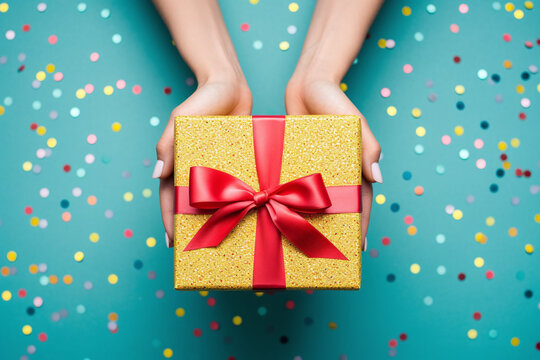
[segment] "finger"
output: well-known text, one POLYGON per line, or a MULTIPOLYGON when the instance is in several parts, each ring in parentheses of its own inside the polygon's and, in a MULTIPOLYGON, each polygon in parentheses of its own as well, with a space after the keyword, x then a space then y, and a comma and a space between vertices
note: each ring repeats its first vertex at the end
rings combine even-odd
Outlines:
POLYGON ((174 238, 174 194, 173 177, 169 176, 168 178, 160 180, 160 187, 159 191, 161 207, 162 219, 165 228, 166 234, 166 240, 168 240, 167 247, 172 247, 172 241, 174 238))
POLYGON ((362 173, 366 180, 370 182, 375 182, 382 183, 383 181, 382 174, 379 165, 379 160, 381 152, 381 148, 378 142, 368 126, 367 122, 363 116, 361 116, 362 144, 362 173))
POLYGON ((174 116, 172 113, 170 118, 161 137, 156 146, 157 160, 153 171, 152 178, 159 178, 163 179, 168 178, 172 174, 174 166, 174 116))
POLYGON ((372 205, 373 192, 372 191, 372 184, 364 180, 361 187, 362 210, 361 219, 361 246, 363 250, 365 248, 365 244, 367 232, 369 224, 370 217, 372 205))

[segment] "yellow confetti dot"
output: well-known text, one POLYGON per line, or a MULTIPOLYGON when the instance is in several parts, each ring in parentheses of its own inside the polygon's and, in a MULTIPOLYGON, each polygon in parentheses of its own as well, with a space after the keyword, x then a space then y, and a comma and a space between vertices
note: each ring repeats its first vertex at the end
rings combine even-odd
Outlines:
POLYGON ((281 43, 280 41, 279 48, 283 51, 285 51, 289 49, 290 45, 288 41, 282 41, 281 43))
POLYGON ((328 327, 333 330, 337 329, 338 325, 337 327, 337 323, 333 322, 329 322, 328 327))
POLYGON ((517 85, 516 88, 516 92, 520 94, 524 93, 525 89, 525 87, 524 86, 520 84, 521 85, 517 85))
POLYGON ((388 115, 393 117, 394 116, 397 114, 397 110, 396 107, 392 106, 388 106, 387 109, 387 113, 388 115))
POLYGON ((474 265, 479 268, 483 266, 484 264, 484 259, 480 257, 476 257, 474 260, 474 265))
POLYGON ((46 66, 46 70, 49 74, 50 73, 54 72, 55 68, 55 65, 53 64, 49 64, 46 66))
POLYGON ((463 215, 463 212, 461 210, 457 209, 453 212, 453 214, 452 215, 455 220, 459 220, 462 219, 463 215))
POLYGON ((506 142, 502 141, 501 140, 498 144, 498 149, 501 151, 505 151, 507 149, 507 145, 506 142))
POLYGON ((514 336, 511 340, 511 345, 516 346, 518 346, 520 342, 519 338, 515 337, 514 336))
POLYGON ((98 242, 100 238, 99 234, 94 232, 89 235, 89 240, 94 243, 98 242))
POLYGON ((118 132, 120 131, 122 126, 121 123, 117 122, 114 122, 111 127, 114 132, 118 132))
POLYGON ((348 85, 347 84, 342 82, 341 84, 340 82, 340 88, 343 92, 347 91, 348 87, 348 85))
POLYGON ((421 137, 425 136, 426 132, 426 129, 423 127, 421 126, 416 128, 416 135, 420 137, 421 137))
POLYGON ((5 113, 5 109, 1 104, 0 106, 0 116, 4 114, 5 113))
POLYGON ((74 257, 75 261, 80 262, 84 259, 84 253, 81 251, 77 251, 74 255, 74 257))
POLYGON ((512 165, 511 166, 510 161, 506 161, 504 162, 503 163, 503 169, 506 170, 510 169, 510 168, 512 165))
POLYGON ((512 67, 512 62, 509 60, 504 60, 503 63, 504 68, 509 69, 513 68, 512 67))
POLYGON ((457 85, 455 88, 455 90, 456 94, 461 95, 464 93, 465 93, 465 87, 462 85, 457 85))
POLYGON ((477 232, 475 235, 475 240, 480 243, 483 244, 485 244, 487 241, 487 236, 484 234, 480 232, 477 232))
POLYGON ((386 46, 386 40, 382 38, 378 40, 377 45, 381 48, 385 48, 386 46))
POLYGON ((39 222, 39 218, 35 217, 32 217, 30 220, 31 227, 32 226, 34 227, 38 226, 39 222))
POLYGON ((73 280, 73 277, 71 275, 67 274, 68 275, 64 275, 63 280, 63 282, 67 285, 68 285, 72 284, 73 280))
POLYGON ((76 92, 76 97, 79 99, 83 99, 86 95, 86 91, 83 89, 78 89, 76 92))
POLYGON ((204 297, 208 296, 209 292, 207 291, 199 291, 199 294, 203 297, 204 297))
POLYGON ((519 147, 520 143, 520 140, 516 138, 512 138, 510 142, 511 146, 515 148, 519 147))
POLYGON ((536 223, 540 223, 540 214, 535 214, 534 220, 536 223))
POLYGON ((32 274, 36 274, 38 271, 38 266, 35 264, 31 264, 29 267, 29 272, 32 274))
POLYGON ((8 252, 6 258, 7 256, 8 261, 13 262, 17 259, 17 253, 14 251, 10 251, 8 252))
POLYGON ((464 128, 463 127, 458 125, 454 129, 454 133, 458 136, 464 135, 463 134, 464 132, 464 128))
POLYGON ((518 232, 517 228, 513 227, 512 227, 508 230, 508 234, 510 237, 514 237, 517 236, 518 232))
POLYGON ((49 278, 49 283, 55 285, 53 284, 57 284, 58 280, 58 277, 55 275, 50 275, 49 278))
POLYGON ((56 147, 57 143, 57 140, 54 138, 49 138, 47 141, 47 146, 51 148, 52 148, 56 147))
POLYGON ((417 230, 416 226, 412 225, 410 226, 409 226, 407 230, 408 234, 412 236, 416 235, 417 231, 417 230))
POLYGON ((299 6, 298 3, 294 2, 291 2, 288 6, 289 11, 295 13, 293 12, 297 12, 299 10, 299 6))
POLYGON ((130 192, 126 192, 125 194, 124 192, 123 199, 127 202, 131 202, 133 199, 133 194, 130 192))
POLYGON ((414 118, 418 118, 421 117, 422 111, 421 113, 421 109, 417 108, 413 108, 411 113, 414 118))
POLYGON ((381 194, 378 194, 375 199, 377 204, 381 205, 385 203, 386 199, 385 195, 381 194))
POLYGON ((505 4, 505 9, 508 13, 509 12, 513 11, 515 7, 513 3, 509 2, 505 4))
POLYGON ((524 5, 527 10, 529 10, 533 9, 534 6, 532 1, 526 1, 525 0, 524 5))
POLYGON ((27 172, 31 170, 33 166, 31 162, 27 161, 25 162, 24 162, 22 167, 24 171, 28 171, 27 172))
POLYGON ((22 331, 24 335, 30 335, 32 332, 32 327, 29 325, 25 325, 22 327, 22 331))
POLYGON ((467 335, 469 339, 476 339, 478 334, 477 332, 478 331, 474 329, 470 329, 469 331, 468 329, 467 335))
POLYGON ((185 316, 185 309, 181 308, 177 308, 175 314, 176 312, 176 316, 181 317, 185 316))
POLYGON ((525 250, 528 254, 532 254, 534 251, 534 246, 531 244, 526 244, 525 246, 525 250))
POLYGON ((146 240, 146 245, 149 247, 154 247, 156 244, 156 239, 153 237, 148 237, 146 240))
POLYGON ((9 4, 8 4, 4 2, 5 3, 0 3, 0 12, 4 13, 8 11, 9 7, 9 4))
POLYGON ((46 73, 44 71, 40 71, 36 73, 36 79, 40 81, 41 81, 45 80, 46 76, 46 73))
POLYGON ((166 348, 163 352, 163 356, 166 358, 171 358, 173 356, 173 352, 172 349, 168 348, 166 348))
POLYGON ((104 90, 105 95, 110 95, 114 92, 114 88, 112 86, 108 85, 106 87, 105 85, 103 92, 104 90))
POLYGON ((233 317, 232 321, 234 325, 238 326, 242 324, 242 319, 239 315, 233 317))
POLYGON ((264 294, 264 292, 258 291, 259 292, 255 292, 255 295, 258 297, 262 297, 264 294))
POLYGON ((486 218, 486 225, 489 226, 493 226, 495 223, 495 219, 492 217, 490 216, 486 218))
POLYGON ((9 301, 12 297, 12 295, 10 291, 6 290, 4 291, 3 291, 1 296, 4 301, 9 301))
POLYGON ((524 13, 523 10, 519 9, 517 10, 515 10, 514 15, 515 18, 519 20, 523 18, 524 17, 524 13))
POLYGON ((402 9, 402 13, 404 16, 408 16, 411 15, 412 11, 410 7, 408 6, 404 6, 402 9))
POLYGON ((249 0, 252 5, 255 5, 259 3, 259 0, 249 0))
POLYGON ((540 92, 540 82, 537 86, 537 91, 540 92))
POLYGON ((421 269, 419 264, 415 263, 411 265, 410 268, 411 273, 416 274, 418 274, 420 272, 420 268, 421 269))
POLYGON ((144 189, 143 189, 142 193, 143 197, 148 198, 152 195, 152 191, 150 189, 146 188, 144 189))
POLYGON ((37 134, 41 136, 43 136, 46 132, 46 128, 43 126, 38 126, 38 128, 36 130, 37 134))
POLYGON ((118 282, 118 276, 115 274, 110 274, 108 277, 108 281, 109 283, 114 285, 115 284, 118 282))

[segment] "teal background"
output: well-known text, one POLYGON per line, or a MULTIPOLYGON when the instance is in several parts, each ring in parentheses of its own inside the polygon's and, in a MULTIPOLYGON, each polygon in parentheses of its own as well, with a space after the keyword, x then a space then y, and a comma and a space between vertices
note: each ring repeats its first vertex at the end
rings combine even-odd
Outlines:
MULTIPOLYGON (((539 131, 539 76, 530 65, 540 66, 538 1, 533 10, 526 10, 522 1, 514 4, 526 13, 521 21, 492 1, 470 1, 468 14, 458 12, 460 2, 435 0, 436 13, 428 14, 426 1, 389 1, 383 6, 357 59, 344 80, 348 95, 366 117, 384 152, 380 162, 385 184, 374 184, 374 195, 385 195, 385 202, 374 203, 367 252, 363 253, 362 285, 359 291, 284 292, 258 296, 249 292, 180 292, 173 290, 173 251, 165 247, 158 198, 158 183, 151 179, 156 144, 172 109, 194 91, 193 76, 173 46, 169 34, 150 1, 88 1, 86 12, 77 11, 78 1, 47 1, 46 12, 37 11, 38 1, 11 0, 8 11, 0 14, 0 103, 6 110, 0 117, 0 292, 11 291, 11 300, 0 300, 0 359, 161 359, 166 348, 173 350, 172 359, 378 359, 392 357, 403 359, 531 359, 540 357, 540 293, 538 172, 540 164, 539 131), (51 63, 65 76, 59 83, 49 73, 38 89, 31 87, 37 73, 51 63), (36 149, 46 149, 50 136, 59 142, 48 157, 38 159, 36 149), (89 82, 95 86, 94 92, 79 100, 74 92, 89 82), (507 155, 511 168, 498 178, 502 152, 507 155), (396 40, 394 49, 383 49, 376 45, 379 38, 396 40), (444 210, 450 204, 464 213, 458 221, 444 210), (409 236, 405 217, 411 215, 418 234, 409 236), (31 217, 48 220, 45 228, 30 226, 31 217), (33 122, 48 129, 44 137, 29 128, 33 122), (485 245, 474 240, 477 231, 488 236, 485 245), (477 76, 478 69, 486 69, 490 78, 481 81, 477 76), (516 176, 515 169, 531 170, 531 177, 516 176), (78 264, 73 257, 76 251, 84 251, 85 259, 78 264), (410 116, 414 106, 423 110, 420 119, 410 116), (529 98, 532 104, 527 110, 520 105, 521 98, 529 98), (401 8, 407 5, 413 10, 411 16, 402 16, 401 8), (392 92, 389 98, 381 97, 380 90, 387 86, 392 92), (463 96, 453 92, 458 83, 466 87, 463 96), (110 97, 102 92, 107 84, 116 88, 110 97), (440 142, 445 133, 453 139, 448 147, 440 142), (97 196, 97 204, 91 207, 86 201, 89 195, 97 196), (119 282, 112 286, 106 277, 116 273, 119 282), (99 138, 93 146, 85 140, 90 133, 99 138), (91 152, 97 160, 88 165, 83 158, 91 152), (128 86, 121 91, 114 84, 123 78, 128 86), (480 157, 488 162, 482 171, 475 164, 480 157), (149 236, 158 240, 155 248, 145 245, 149 236), (414 71, 406 75, 402 69, 404 64, 412 64, 414 71), (101 57, 95 64, 88 59, 95 50, 101 57), (392 118, 385 110, 392 104, 398 113, 392 118), (80 117, 72 118, 70 108, 80 107, 80 117), (120 132, 111 131, 113 121, 123 124, 120 132), (30 264, 42 265, 37 274, 29 272, 30 264), (453 127, 463 125, 464 135, 456 136, 453 127), (461 27, 456 35, 448 29, 453 22, 461 27), (101 237, 96 244, 88 239, 93 231, 101 237), (118 45, 110 39, 116 32, 123 37, 118 45), (419 138, 414 132, 421 125, 427 134, 419 138), (69 286, 61 280, 67 273, 74 278, 69 286), (23 335, 22 326, 32 325, 32 334, 23 335), (143 88, 138 96, 130 90, 137 83, 143 88), (424 186, 424 195, 414 195, 415 186, 424 186), (471 156, 464 160, 457 155, 466 148, 471 156), (135 195, 131 203, 123 200, 126 191, 135 195), (473 141, 482 138, 484 147, 476 150, 473 141), (39 189, 48 188, 51 195, 42 199, 39 189), (73 216, 68 223, 61 220, 65 210, 73 216), (473 265, 476 257, 485 259, 482 268, 473 265), (109 325, 110 313, 118 313, 118 321, 109 325), (111 9, 108 19, 99 15, 103 8, 111 9), (75 186, 83 189, 80 198, 72 195, 75 186), (420 264, 420 273, 412 274, 411 264, 420 264), (32 305, 37 295, 43 299, 42 307, 32 305), (241 315, 243 324, 235 326, 231 319, 241 315), (467 337, 470 328, 478 331, 475 340, 467 337), (52 46, 47 40, 54 33, 59 42, 52 46), (28 173, 22 167, 26 160, 34 165, 28 173), (16 37, 9 41, 4 34, 14 29, 16 37), (17 253, 16 261, 8 261, 9 250, 17 253), (503 68, 503 60, 512 60, 512 69, 503 68), (220 330, 211 330, 210 321, 218 321, 220 330), (62 97, 52 97, 53 89, 62 89, 62 97), (493 227, 485 224, 489 215, 496 219, 493 227), (59 277, 56 285, 48 282, 50 274, 59 277), (157 127, 149 123, 154 115, 161 121, 157 127), (499 141, 507 142, 507 150, 498 150, 499 141), (525 251, 526 243, 535 246, 531 255, 525 251), (504 32, 513 35, 510 43, 503 40, 504 32), (526 88, 522 95, 515 91, 520 83, 526 88), (419 143, 425 148, 421 155, 414 151, 419 143), (416 31, 424 35, 423 41, 414 40, 416 31), (183 318, 175 315, 178 308, 186 310, 183 318), (517 237, 508 235, 511 227, 517 228, 517 237), (489 129, 481 129, 481 120, 489 122, 489 129), (151 197, 142 196, 143 189, 151 189, 151 197), (486 279, 487 270, 494 271, 494 279, 486 279), (23 23, 32 26, 29 32, 22 32, 23 23), (513 138, 519 139, 519 147, 509 145, 513 138), (126 229, 133 230, 132 238, 123 236, 126 229), (483 316, 478 321, 472 317, 477 310, 483 316), (67 173, 61 169, 67 163, 73 168, 67 173), (437 165, 444 165, 444 173, 436 173, 437 165), (498 192, 490 192, 491 184, 498 184, 498 192), (68 208, 61 208, 61 200, 69 200, 68 208), (46 333, 47 341, 39 341, 39 333, 46 333), (463 111, 456 108, 458 100, 465 104, 463 111), (163 92, 167 85, 173 90, 169 96, 163 92), (492 74, 499 74, 500 82, 493 82, 492 74), (35 101, 42 103, 38 111, 32 107, 35 101), (85 289, 84 282, 92 282, 92 290, 85 289), (194 337, 194 329, 202 330, 202 336, 194 337), (519 338, 519 346, 512 345, 511 338, 519 338), (54 109, 59 117, 49 118, 54 109), (33 214, 24 214, 29 205, 33 214)), ((284 114, 283 93, 301 50, 315 2, 298 0, 299 12, 289 12, 288 1, 262 0, 256 5, 243 1, 221 1, 223 14, 254 97, 254 114, 284 114), (291 49, 281 52, 279 42, 288 40, 291 49), (249 32, 240 31, 241 23, 250 23, 249 32), (252 46, 257 39, 264 44, 259 51, 252 46), (297 34, 286 32, 289 25, 297 26, 297 34)))

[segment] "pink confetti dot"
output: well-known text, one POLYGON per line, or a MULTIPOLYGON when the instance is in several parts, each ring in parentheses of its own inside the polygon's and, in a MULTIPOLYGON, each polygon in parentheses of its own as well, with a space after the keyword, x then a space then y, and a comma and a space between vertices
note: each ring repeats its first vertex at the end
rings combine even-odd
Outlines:
POLYGON ((44 342, 47 340, 47 336, 46 333, 40 333, 38 336, 39 341, 44 342))
POLYGON ((451 137, 448 135, 443 135, 441 139, 441 142, 445 145, 449 145, 451 142, 451 137))
POLYGON ((132 238, 133 235, 133 231, 130 229, 126 229, 124 232, 124 236, 127 238, 132 238))
POLYGON ((409 74, 413 71, 413 69, 412 65, 408 64, 405 64, 403 67, 403 69, 404 73, 409 74))
POLYGON ((98 61, 100 56, 99 53, 95 52, 92 52, 90 55, 90 59, 92 62, 96 62, 98 61))
POLYGON ((137 95, 141 93, 142 89, 140 85, 134 85, 132 88, 132 92, 137 95))
POLYGON ((86 84, 84 87, 85 92, 89 94, 90 94, 94 91, 94 87, 93 84, 86 84))
POLYGON ((478 169, 484 169, 486 166, 486 161, 483 159, 481 158, 476 161, 476 165, 478 169))
POLYGON ((386 48, 391 49, 393 49, 395 46, 395 41, 393 39, 390 39, 386 40, 386 48))
POLYGON ((484 141, 481 139, 475 139, 474 143, 474 147, 478 149, 479 149, 483 148, 484 144, 484 141))
POLYGON ((389 88, 382 88, 380 92, 382 97, 386 98, 390 96, 391 94, 391 92, 389 88))
POLYGON ((511 35, 507 33, 503 34, 503 40, 507 42, 510 42, 511 40, 511 35))
POLYGON ((48 38, 48 42, 53 45, 57 43, 58 39, 56 35, 50 35, 48 38))
POLYGON ((242 23, 240 27, 241 31, 244 31, 245 32, 249 30, 250 29, 250 25, 247 23, 242 23))
POLYGON ((61 72, 56 72, 53 77, 55 81, 61 81, 63 78, 63 73, 61 72))
POLYGON ((404 217, 404 220, 405 224, 409 225, 413 223, 413 217, 409 215, 408 215, 404 217))
POLYGON ((116 82, 116 87, 119 89, 124 89, 126 85, 126 81, 121 79, 116 82))
POLYGON ((522 98, 520 102, 521 102, 521 106, 525 108, 529 108, 531 104, 530 99, 526 98, 522 98))
POLYGON ((465 14, 469 11, 469 6, 466 4, 460 4, 458 9, 460 13, 465 14))
POLYGON ((97 141, 97 136, 95 134, 91 134, 87 136, 87 142, 90 144, 95 144, 97 141))
POLYGON ((458 33, 460 28, 459 27, 457 24, 451 24, 450 27, 450 31, 453 33, 458 33))
POLYGON ((33 299, 33 303, 35 307, 41 307, 43 304, 43 299, 39 296, 38 296, 33 299))

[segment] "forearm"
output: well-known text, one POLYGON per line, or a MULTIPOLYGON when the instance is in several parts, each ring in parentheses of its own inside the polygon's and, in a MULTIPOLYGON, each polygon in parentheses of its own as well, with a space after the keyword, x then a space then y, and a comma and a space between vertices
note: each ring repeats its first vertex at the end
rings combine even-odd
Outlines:
POLYGON ((192 70, 197 78, 199 84, 207 82, 210 78, 223 76, 243 78, 243 76, 234 47, 227 31, 217 0, 152 0, 169 30, 179 52, 187 64, 192 70))
POLYGON ((370 27, 384 0, 318 0, 298 64, 295 70, 295 74, 305 77, 320 77, 338 84, 345 75, 358 53, 370 27))

